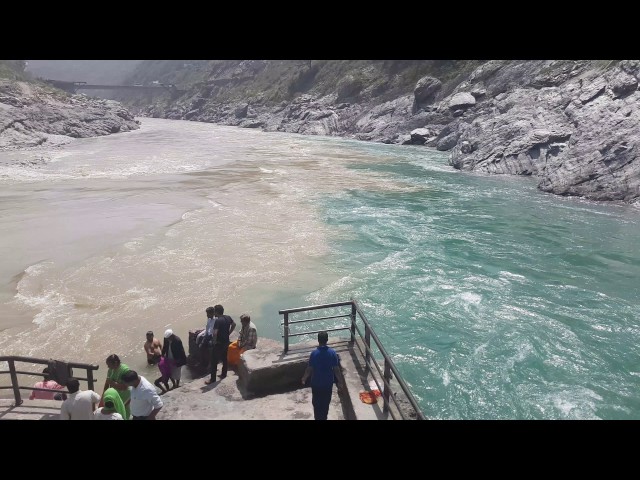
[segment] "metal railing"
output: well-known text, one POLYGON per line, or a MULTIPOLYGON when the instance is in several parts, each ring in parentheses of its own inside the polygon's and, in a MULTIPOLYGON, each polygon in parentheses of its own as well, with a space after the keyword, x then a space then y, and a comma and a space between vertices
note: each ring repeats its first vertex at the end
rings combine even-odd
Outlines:
POLYGON ((350 344, 357 346, 364 359, 367 373, 376 370, 383 384, 382 389, 376 375, 372 375, 374 381, 382 395, 384 403, 383 408, 383 413, 390 413, 393 419, 397 419, 397 415, 406 420, 404 407, 400 405, 392 388, 391 381, 394 377, 419 420, 426 420, 416 400, 374 331, 356 300, 353 299, 349 301, 279 310, 279 314, 284 315, 284 320, 281 324, 283 328, 284 348, 286 354, 289 350, 289 337, 308 335, 324 331, 341 331, 348 330, 350 334, 350 344), (340 319, 349 317, 349 325, 344 325, 333 328, 291 333, 291 325, 315 321, 340 319), (332 315, 306 319, 294 320, 290 318, 290 314, 315 310, 340 307, 351 306, 351 313, 336 315, 332 315), (375 353, 372 349, 372 339, 384 361, 382 369, 375 357, 375 353), (396 408, 397 414, 390 408, 390 401, 393 401, 396 408), (364 327, 364 334, 358 326, 359 320, 364 327), (356 342, 356 334, 360 340, 356 342))
MULTIPOLYGON (((18 356, 0 356, 0 362, 8 362, 9 370, 0 371, 0 374, 9 374, 11 378, 11 386, 0 386, 0 390, 13 389, 16 407, 23 403, 19 390, 40 391, 50 392, 53 390, 40 388, 21 386, 18 380, 18 375, 38 376, 47 378, 48 374, 40 372, 24 371, 20 371, 16 369, 15 362, 21 362, 33 364, 43 364, 47 366, 51 364, 52 360, 18 356)), ((66 362, 66 365, 71 368, 82 369, 86 370, 86 378, 74 376, 78 381, 87 381, 89 390, 94 390, 94 384, 93 371, 99 369, 99 365, 82 363, 66 362)), ((60 393, 69 394, 68 390, 55 390, 56 393, 60 393)))

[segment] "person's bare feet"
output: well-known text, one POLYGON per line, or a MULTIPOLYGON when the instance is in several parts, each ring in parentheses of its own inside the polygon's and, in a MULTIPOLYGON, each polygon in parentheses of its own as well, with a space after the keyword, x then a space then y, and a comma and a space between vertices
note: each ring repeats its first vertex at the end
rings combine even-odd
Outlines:
POLYGON ((210 379, 207 380, 206 379, 204 383, 207 385, 211 384, 212 382, 212 380, 210 379))

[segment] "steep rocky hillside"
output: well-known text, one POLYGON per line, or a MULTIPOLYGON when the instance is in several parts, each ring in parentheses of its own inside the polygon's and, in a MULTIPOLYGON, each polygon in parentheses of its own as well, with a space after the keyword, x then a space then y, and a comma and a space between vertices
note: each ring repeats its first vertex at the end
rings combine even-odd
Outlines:
POLYGON ((532 175, 539 178, 539 189, 558 194, 583 196, 590 199, 637 202, 640 196, 639 125, 639 61, 496 61, 410 60, 346 61, 294 60, 190 61, 142 61, 132 78, 142 81, 158 80, 175 84, 186 92, 176 99, 166 95, 149 105, 131 103, 143 114, 158 117, 202 121, 275 131, 342 136, 387 143, 419 144, 451 152, 451 164, 456 168, 494 174, 532 175))
POLYGON ((128 110, 119 103, 111 100, 91 99, 84 95, 70 95, 44 84, 29 80, 29 76, 24 73, 24 61, 0 61, 0 150, 14 149, 37 146, 46 143, 62 143, 72 138, 96 136, 129 131, 139 128, 139 124, 128 110))

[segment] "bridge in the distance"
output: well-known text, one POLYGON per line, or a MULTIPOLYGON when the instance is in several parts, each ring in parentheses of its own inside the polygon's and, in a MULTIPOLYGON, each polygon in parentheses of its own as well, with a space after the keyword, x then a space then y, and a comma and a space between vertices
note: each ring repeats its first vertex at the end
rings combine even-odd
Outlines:
POLYGON ((64 81, 48 79, 44 79, 45 82, 55 87, 70 93, 74 94, 81 90, 123 90, 154 93, 153 92, 167 91, 173 96, 177 96, 183 92, 183 90, 179 90, 174 84, 134 85, 110 85, 90 84, 86 82, 78 81, 64 81))

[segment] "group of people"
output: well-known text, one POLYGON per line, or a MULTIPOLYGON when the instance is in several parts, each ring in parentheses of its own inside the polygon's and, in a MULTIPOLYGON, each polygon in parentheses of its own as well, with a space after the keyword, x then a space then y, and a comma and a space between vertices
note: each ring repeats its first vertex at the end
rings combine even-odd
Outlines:
MULTIPOLYGON (((205 310, 207 319, 205 327, 198 336, 196 343, 199 349, 203 349, 209 357, 210 378, 204 383, 209 384, 215 382, 218 364, 222 364, 220 379, 226 378, 228 371, 229 365, 235 366, 239 363, 240 357, 245 351, 256 348, 258 338, 256 325, 251 322, 249 314, 240 315, 241 328, 237 340, 231 343, 230 338, 237 325, 231 316, 224 314, 224 307, 218 304, 205 310)), ((160 372, 160 377, 153 382, 160 390, 160 394, 164 394, 170 389, 178 387, 181 379, 181 368, 188 362, 182 340, 169 329, 164 332, 165 341, 164 345, 155 337, 153 331, 147 331, 144 349, 149 365, 158 365, 160 372), (169 388, 169 381, 173 383, 169 388)))
POLYGON ((167 329, 164 333, 164 337, 165 341, 164 345, 155 337, 153 331, 146 332, 146 341, 144 344, 144 349, 147 356, 147 361, 149 365, 158 365, 160 372, 160 377, 153 382, 160 390, 162 395, 172 388, 178 388, 180 383, 182 371, 182 367, 186 364, 187 358, 182 341, 171 329, 167 329), (173 386, 169 388, 169 380, 173 386))
MULTIPOLYGON (((201 333, 197 342, 200 348, 211 348, 210 377, 204 383, 208 385, 215 382, 218 363, 222 363, 222 371, 218 378, 223 379, 227 376, 228 364, 236 365, 239 361, 240 357, 245 351, 256 348, 257 342, 257 330, 248 314, 240 315, 241 327, 237 341, 230 342, 230 336, 236 327, 235 321, 229 316, 224 314, 224 309, 222 305, 216 305, 206 309, 207 320, 205 328, 201 333)), ((325 330, 318 333, 318 347, 310 355, 308 365, 301 380, 304 387, 309 380, 312 391, 312 402, 315 420, 327 420, 334 382, 340 391, 345 388, 340 367, 340 358, 336 351, 328 346, 328 334, 325 330)))
MULTIPOLYGON (((74 377, 68 378, 64 386, 58 383, 50 377, 49 367, 43 370, 43 381, 37 382, 29 398, 34 399, 63 400, 60 413, 60 420, 84 420, 95 419, 99 420, 154 419, 162 407, 163 403, 153 384, 123 363, 115 353, 106 358, 107 373, 102 396, 92 390, 80 391, 80 381, 74 377), (66 388, 69 394, 59 392, 66 388)), ((149 365, 159 364, 163 374, 155 383, 163 393, 169 389, 167 381, 171 380, 174 388, 178 386, 181 378, 181 368, 186 362, 186 355, 180 338, 169 329, 165 333, 165 341, 164 346, 155 338, 152 331, 147 332, 147 341, 144 346, 149 365), (165 383, 166 389, 162 388, 160 382, 165 383)))
POLYGON ((238 339, 233 342, 230 341, 230 337, 237 325, 233 318, 224 314, 224 307, 218 304, 212 307, 208 307, 205 311, 207 318, 204 330, 198 335, 197 346, 202 349, 210 349, 210 378, 204 382, 208 385, 216 381, 217 368, 219 363, 222 365, 220 379, 226 378, 229 365, 233 366, 238 364, 241 356, 245 351, 256 348, 257 342, 257 330, 247 313, 240 316, 241 326, 238 339))
MULTIPOLYGON (((35 384, 29 399, 63 400, 61 407, 60 418, 66 420, 97 419, 101 420, 154 419, 164 404, 159 396, 180 385, 182 368, 187 362, 187 356, 181 339, 170 328, 164 332, 164 344, 157 339, 151 330, 146 333, 146 340, 143 346, 147 359, 148 365, 158 365, 161 375, 152 383, 122 362, 116 353, 109 355, 106 360, 107 373, 102 396, 92 390, 81 391, 79 380, 70 377, 63 386, 50 377, 48 367, 43 370, 43 380, 35 384), (69 394, 60 392, 66 388, 69 394), (155 387, 161 389, 159 394, 155 387)), ((207 384, 215 380, 218 362, 222 364, 221 379, 226 377, 229 364, 237 364, 240 356, 244 351, 255 348, 257 343, 257 329, 250 319, 249 315, 243 314, 240 318, 242 326, 237 340, 230 343, 230 336, 236 327, 235 321, 230 316, 225 315, 222 305, 206 308, 207 322, 203 337, 202 347, 211 346, 211 378, 207 384)))
MULTIPOLYGON (((182 366, 186 364, 186 355, 181 339, 168 328, 164 334, 164 345, 155 337, 153 331, 147 331, 144 349, 149 365, 158 365, 161 375, 153 384, 123 363, 116 354, 109 355, 105 361, 108 369, 102 396, 92 390, 81 391, 78 379, 70 378, 66 383, 69 395, 59 392, 65 388, 50 378, 48 368, 43 369, 44 381, 36 383, 35 387, 51 391, 33 390, 30 399, 64 399, 61 407, 60 420, 86 420, 90 419, 105 420, 153 420, 164 405, 159 395, 169 390, 169 380, 174 388, 179 386, 182 366), (154 384, 161 390, 160 394, 155 389, 154 384)), ((210 378, 204 384, 215 383, 218 363, 223 364, 219 379, 224 379, 227 375, 229 364, 236 365, 244 351, 257 348, 257 329, 247 314, 240 315, 241 327, 237 341, 230 342, 230 336, 236 327, 236 323, 229 315, 225 315, 223 306, 219 304, 206 309, 207 320, 205 328, 197 341, 199 348, 211 348, 210 378)), ((310 355, 309 362, 301 381, 304 387, 310 379, 315 420, 326 420, 333 391, 333 384, 337 383, 339 390, 344 388, 340 367, 340 360, 335 350, 328 347, 328 335, 326 331, 318 332, 318 347, 310 355)))
POLYGON ((154 386, 145 378, 124 364, 116 354, 107 356, 106 363, 108 369, 102 396, 92 390, 80 391, 80 384, 78 379, 71 377, 66 383, 66 387, 69 393, 68 397, 61 404, 60 420, 125 420, 129 419, 138 420, 153 420, 164 405, 154 386))

